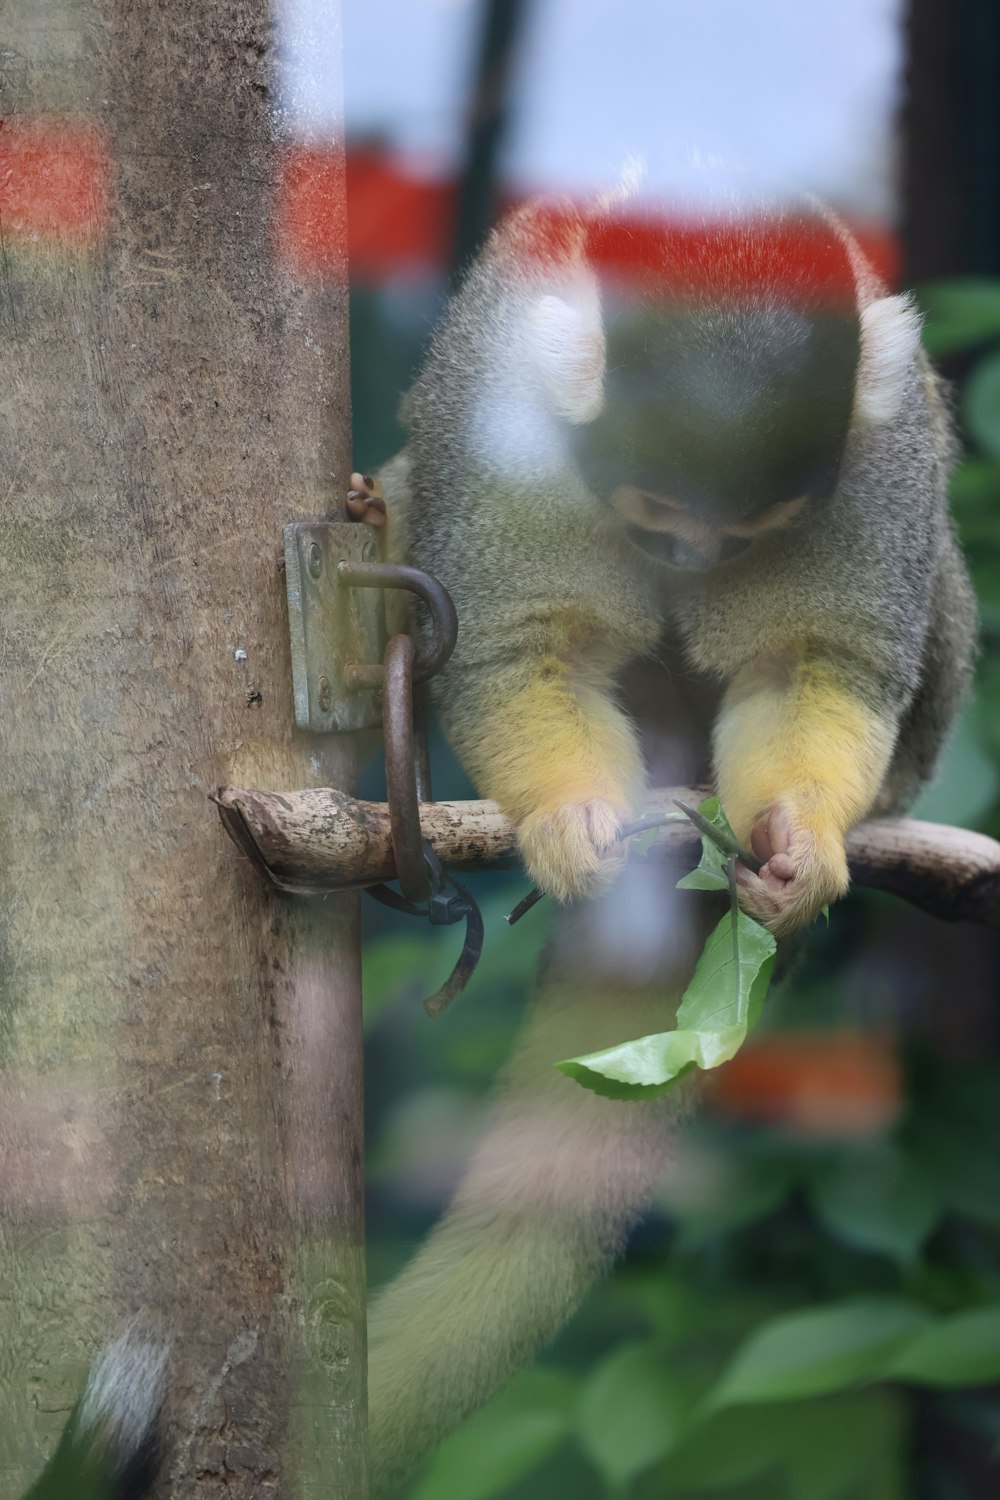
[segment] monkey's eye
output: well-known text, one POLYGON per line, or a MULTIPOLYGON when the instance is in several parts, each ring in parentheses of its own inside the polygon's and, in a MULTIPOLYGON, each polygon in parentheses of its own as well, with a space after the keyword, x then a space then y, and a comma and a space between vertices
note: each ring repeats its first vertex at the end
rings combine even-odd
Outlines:
POLYGON ((686 523, 687 509, 683 503, 671 496, 628 484, 621 484, 613 490, 610 498, 614 508, 629 521, 652 530, 666 530, 686 523))
POLYGON ((652 508, 680 514, 685 508, 681 502, 671 497, 646 490, 639 491, 644 502, 652 508))
POLYGON ((740 537, 754 538, 782 528, 794 520, 801 512, 809 499, 808 495, 802 494, 792 500, 779 502, 766 508, 744 521, 725 528, 729 534, 740 537))

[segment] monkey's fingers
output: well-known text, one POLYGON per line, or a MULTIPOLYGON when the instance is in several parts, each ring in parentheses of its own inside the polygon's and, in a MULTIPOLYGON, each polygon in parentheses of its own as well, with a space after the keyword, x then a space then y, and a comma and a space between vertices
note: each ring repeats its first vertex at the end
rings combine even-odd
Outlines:
POLYGON ((611 802, 602 798, 593 798, 540 811, 524 821, 519 830, 518 839, 528 872, 542 889, 559 901, 567 901, 592 894, 616 875, 625 857, 621 845, 622 822, 618 811, 611 802))
POLYGON ((375 527, 382 527, 387 521, 387 507, 378 482, 370 476, 357 472, 353 472, 350 479, 351 486, 346 498, 346 509, 351 519, 363 521, 375 527))
POLYGON ((761 814, 750 832, 751 847, 763 863, 757 875, 737 862, 736 875, 740 903, 744 910, 779 937, 810 923, 827 904, 843 894, 847 884, 847 872, 842 840, 826 831, 825 837, 785 803, 778 803, 761 814))
POLYGON ((776 893, 782 893, 787 885, 795 878, 797 871, 793 860, 788 854, 783 853, 775 855, 763 865, 758 873, 759 877, 768 888, 776 893))
POLYGON ((766 811, 755 823, 750 833, 750 842, 754 853, 762 862, 757 875, 766 888, 778 896, 784 894, 785 888, 796 876, 797 864, 791 853, 793 841, 793 829, 790 816, 784 804, 779 803, 766 811))

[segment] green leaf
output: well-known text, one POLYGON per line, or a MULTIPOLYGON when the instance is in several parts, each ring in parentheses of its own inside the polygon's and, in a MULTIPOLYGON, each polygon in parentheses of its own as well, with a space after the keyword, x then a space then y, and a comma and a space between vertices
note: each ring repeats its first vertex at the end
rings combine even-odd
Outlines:
POLYGON ((750 1030, 757 1022, 770 979, 777 942, 772 934, 740 910, 736 912, 736 947, 733 938, 734 915, 728 912, 710 936, 677 1012, 678 1027, 692 1027, 704 1033, 735 1026, 750 1030))
POLYGON ((786 1460, 789 1500, 859 1500, 901 1500, 905 1493, 909 1437, 899 1406, 872 1392, 787 1408, 789 1415, 797 1409, 800 1419, 788 1433, 786 1460), (812 1420, 800 1420, 807 1413, 812 1420))
MULTIPOLYGON (((678 889, 730 889, 727 868, 728 855, 707 836, 703 834, 701 859, 697 867, 677 882, 678 889)), ((696 810, 735 844, 735 835, 723 811, 718 798, 713 796, 704 800, 696 810)))
POLYGON ((1000 458, 1000 353, 991 355, 980 362, 970 376, 965 389, 963 403, 963 415, 969 431, 980 448, 992 458, 1000 458))
POLYGON ((739 963, 734 952, 733 913, 727 913, 710 935, 677 1013, 677 1030, 641 1038, 555 1064, 563 1072, 594 1092, 618 1099, 645 1099, 661 1094, 694 1066, 709 1070, 732 1058, 757 1020, 770 979, 776 944, 772 935, 740 911, 735 918, 739 963))
POLYGON ((527 1371, 510 1388, 441 1445, 413 1491, 411 1500, 486 1500, 503 1492, 553 1452, 565 1439, 571 1429, 576 1383, 567 1373, 549 1369, 527 1371))
POLYGON ((667 1459, 662 1471, 665 1491, 670 1495, 676 1490, 713 1491, 745 1484, 776 1465, 781 1449, 782 1431, 775 1428, 787 1426, 789 1414, 778 1407, 765 1411, 738 1407, 724 1410, 696 1423, 667 1459))
POLYGON ((867 1392, 801 1402, 726 1409, 693 1426, 658 1472, 662 1491, 726 1492, 769 1474, 773 1479, 765 1493, 792 1497, 796 1500, 831 1500, 864 1494, 867 1500, 883 1500, 903 1494, 902 1486, 893 1484, 889 1474, 901 1473, 906 1437, 898 1401, 883 1393, 867 1392))
POLYGON ((914 1161, 893 1147, 879 1151, 875 1148, 843 1158, 836 1168, 813 1183, 810 1193, 818 1218, 842 1241, 863 1250, 886 1254, 904 1263, 912 1263, 939 1216, 942 1204, 927 1174, 914 1161))
POLYGON ((781 1408, 792 1418, 799 1415, 787 1434, 785 1459, 789 1481, 789 1500, 879 1500, 903 1500, 907 1487, 911 1439, 905 1410, 896 1392, 868 1391, 781 1408))
POLYGON ((580 1446, 613 1492, 625 1489, 631 1479, 664 1457, 673 1447, 684 1428, 692 1404, 675 1377, 666 1367, 663 1354, 649 1343, 624 1345, 599 1365, 581 1390, 577 1414, 577 1435, 580 1446))
POLYGON ((933 1386, 963 1386, 1000 1380, 1000 1306, 993 1305, 957 1314, 923 1329, 900 1349, 887 1368, 887 1374, 896 1379, 933 1386))
POLYGON ((883 1376, 898 1348, 929 1318, 925 1311, 914 1304, 891 1298, 870 1297, 854 1299, 828 1307, 782 1316, 759 1329, 737 1354, 708 1398, 709 1411, 730 1405, 797 1399, 838 1391, 883 1376))
POLYGON ((974 347, 1000 335, 1000 280, 970 277, 959 280, 941 280, 923 288, 918 299, 927 316, 923 332, 925 348, 935 357, 974 347))

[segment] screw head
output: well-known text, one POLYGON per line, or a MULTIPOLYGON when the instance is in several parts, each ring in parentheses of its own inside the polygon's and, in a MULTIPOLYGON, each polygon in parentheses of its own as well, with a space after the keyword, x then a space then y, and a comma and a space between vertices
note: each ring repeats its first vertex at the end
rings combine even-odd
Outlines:
POLYGON ((329 712, 332 701, 332 689, 328 677, 322 676, 319 680, 318 686, 319 690, 319 698, 318 698, 320 710, 324 713, 329 712))
POLYGON ((309 572, 313 578, 319 578, 323 569, 323 556, 322 551, 318 543, 314 542, 310 545, 308 552, 307 564, 309 572))

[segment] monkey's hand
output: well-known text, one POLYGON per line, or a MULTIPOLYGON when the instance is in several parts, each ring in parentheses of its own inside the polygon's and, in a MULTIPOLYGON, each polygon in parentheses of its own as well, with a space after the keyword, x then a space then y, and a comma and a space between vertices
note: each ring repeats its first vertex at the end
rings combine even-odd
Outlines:
POLYGON ((737 877, 741 907, 779 938, 813 921, 825 905, 843 895, 848 885, 848 870, 842 837, 829 827, 819 828, 787 802, 776 802, 754 821, 750 834, 751 849, 764 862, 757 875, 738 862, 737 877))
POLYGON ((528 873, 536 884, 558 900, 565 901, 592 894, 610 881, 621 867, 625 855, 618 844, 626 809, 604 798, 595 797, 533 812, 518 828, 518 840, 528 873))
POLYGON ((451 739, 482 795, 494 798, 515 824, 519 847, 529 875, 547 893, 561 902, 593 894, 614 875, 625 856, 619 843, 622 825, 641 800, 645 774, 634 728, 611 697, 604 661, 593 667, 586 653, 577 649, 571 668, 555 651, 524 661, 491 665, 490 674, 467 671, 460 681, 466 696, 441 694, 451 739))
POLYGON ((384 526, 387 519, 387 508, 379 479, 354 471, 351 475, 351 486, 346 497, 346 508, 350 520, 362 521, 376 528, 384 526))
POLYGON ((811 922, 825 905, 845 892, 848 878, 844 839, 847 831, 873 806, 889 764, 896 730, 873 689, 863 692, 832 661, 811 650, 807 657, 765 659, 744 670, 731 684, 715 728, 716 767, 722 803, 741 845, 749 844, 764 863, 759 875, 737 866, 741 905, 779 937, 811 922))

